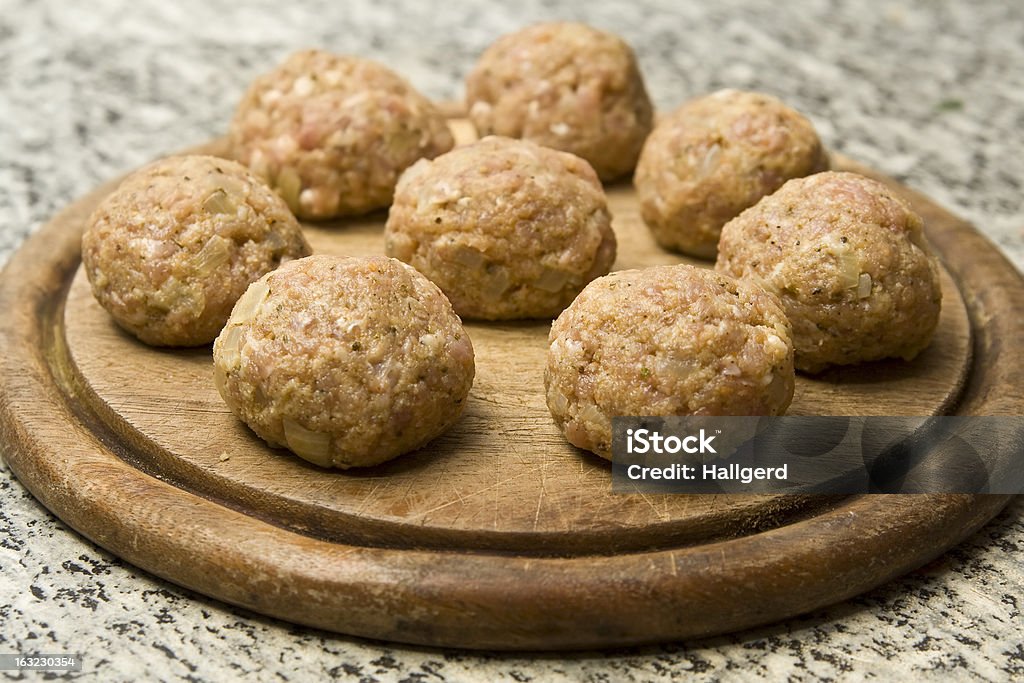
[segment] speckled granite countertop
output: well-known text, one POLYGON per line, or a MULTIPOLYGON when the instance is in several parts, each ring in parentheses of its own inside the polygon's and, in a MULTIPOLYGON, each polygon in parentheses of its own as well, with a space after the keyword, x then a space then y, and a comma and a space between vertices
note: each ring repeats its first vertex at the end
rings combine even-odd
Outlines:
MULTIPOLYGON (((462 78, 479 52, 497 35, 531 21, 556 17, 582 19, 622 34, 637 48, 653 97, 663 109, 711 88, 733 86, 771 91, 811 116, 828 145, 907 182, 972 221, 1022 267, 1024 244, 1021 182, 1024 172, 1024 6, 999 0, 988 2, 680 2, 580 3, 522 0, 513 4, 394 2, 383 0, 230 3, 213 0, 63 3, 58 0, 0 0, 0 254, 5 261, 29 231, 93 186, 161 154, 208 139, 222 130, 246 82, 294 48, 316 45, 377 58, 400 70, 432 97, 459 97, 462 78)), ((698 672, 707 680, 1018 679, 1024 677, 1024 569, 1024 502, 1020 498, 972 539, 915 573, 849 602, 774 626, 698 643, 567 655, 497 655, 397 647, 316 632, 232 609, 146 575, 78 537, 38 505, 4 468, 0 479, 0 652, 85 652, 85 680, 233 680, 249 673, 257 680, 622 681, 677 680, 698 672)))

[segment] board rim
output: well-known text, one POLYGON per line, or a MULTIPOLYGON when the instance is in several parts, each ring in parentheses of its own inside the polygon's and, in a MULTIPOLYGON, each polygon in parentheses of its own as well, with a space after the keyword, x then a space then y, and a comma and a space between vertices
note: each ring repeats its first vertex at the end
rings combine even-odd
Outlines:
MULTIPOLYGON (((299 535, 148 475, 129 463, 131 446, 102 423, 75 409, 82 390, 66 358, 62 307, 79 261, 80 233, 64 225, 85 218, 83 208, 115 186, 111 181, 72 203, 26 241, 0 274, 0 304, 7 313, 0 327, 5 353, 0 360, 0 430, 12 472, 38 500, 79 533, 150 573, 212 597, 271 616, 347 634, 424 645, 511 650, 570 649, 628 645, 713 635, 782 619, 849 598, 926 563, 983 525, 1011 499, 1008 495, 854 496, 821 514, 757 534, 695 546, 600 556, 546 557, 348 545, 299 535), (809 586, 797 579, 800 566, 815 566, 819 578, 809 586), (55 454, 49 442, 57 435, 74 448, 55 454), (858 566, 840 565, 830 557, 863 557, 858 566), (903 535, 898 554, 885 544, 897 534, 903 535), (95 482, 118 482, 113 492, 95 482), (528 599, 515 599, 514 583, 528 599), (246 551, 259 541, 261 553, 246 551)), ((867 168, 856 168, 909 196, 930 227, 928 234, 957 284, 971 319, 973 341, 972 368, 956 410, 957 414, 1020 414, 1024 369, 1015 367, 1003 342, 1024 336, 1024 321, 996 314, 999 310, 1024 310, 1024 280, 998 249, 975 229, 924 197, 867 168)))

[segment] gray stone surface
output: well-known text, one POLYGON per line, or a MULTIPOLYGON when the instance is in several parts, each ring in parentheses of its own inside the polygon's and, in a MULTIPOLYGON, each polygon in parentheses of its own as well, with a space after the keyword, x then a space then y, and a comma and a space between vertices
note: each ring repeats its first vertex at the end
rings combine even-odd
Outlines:
MULTIPOLYGON (((578 18, 621 33, 637 48, 652 93, 661 108, 722 85, 760 89, 777 94, 812 117, 828 145, 907 182, 975 223, 1021 267, 1024 263, 1022 192, 1024 163, 1024 7, 1014 2, 679 2, 579 3, 524 0, 509 4, 367 0, 301 2, 137 1, 0 0, 0 261, 54 212, 101 181, 221 132, 246 82, 294 48, 317 46, 374 57, 393 65, 434 98, 456 98, 473 59, 496 35, 537 19, 578 18)), ((83 680, 228 680, 252 673, 254 680, 345 680, 628 681, 677 680, 698 672, 707 680, 783 679, 1006 680, 1023 678, 1024 504, 1020 499, 973 538, 923 569, 852 601, 771 627, 697 643, 621 651, 557 655, 496 655, 396 647, 307 630, 232 609, 148 576, 80 538, 46 512, 4 469, 0 473, 0 651, 86 652, 83 680)))

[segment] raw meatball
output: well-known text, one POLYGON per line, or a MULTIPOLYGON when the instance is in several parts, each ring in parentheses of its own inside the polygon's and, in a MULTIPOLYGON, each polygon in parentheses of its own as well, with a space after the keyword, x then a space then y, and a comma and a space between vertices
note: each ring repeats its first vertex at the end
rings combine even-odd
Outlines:
POLYGON ((634 54, 628 45, 618 37, 579 23, 547 23, 533 26, 500 38, 485 51, 467 80, 467 101, 470 117, 481 135, 493 134, 527 139, 540 144, 573 153, 587 160, 603 180, 615 179, 633 170, 642 145, 652 126, 652 109, 634 54))
POLYGON ((645 143, 635 174, 635 184, 641 205, 641 215, 660 245, 701 258, 714 258, 721 229, 724 224, 764 196, 772 193, 788 180, 825 170, 828 165, 827 156, 811 123, 804 117, 775 98, 764 94, 731 90, 723 90, 688 102, 660 122, 645 143))
POLYGON ((589 281, 608 272, 615 258, 616 243, 602 186, 591 167, 579 157, 524 141, 491 136, 474 144, 458 148, 430 162, 421 160, 400 179, 386 226, 386 252, 423 272, 447 294, 457 312, 464 317, 482 319, 550 318, 562 311, 589 281))
POLYGON ((474 379, 474 354, 470 339, 441 291, 412 268, 386 257, 355 258, 317 256, 294 261, 253 284, 239 301, 225 329, 214 343, 215 379, 221 395, 234 413, 272 446, 285 446, 302 458, 323 467, 345 468, 374 465, 421 447, 457 422, 474 379))
POLYGON ((716 270, 736 276, 755 279, 779 295, 794 329, 797 368, 814 373, 829 365, 840 365, 891 357, 913 358, 929 344, 938 322, 941 300, 938 266, 924 236, 922 219, 880 183, 856 174, 829 172, 787 182, 780 190, 738 216, 723 228, 716 270))
POLYGON ((99 205, 89 220, 82 241, 82 260, 95 297, 120 326, 147 344, 162 346, 195 346, 209 343, 220 332, 234 304, 250 284, 285 261, 312 253, 297 222, 282 200, 247 170, 235 162, 208 156, 180 156, 163 159, 132 174, 99 205))
POLYGON ((678 265, 616 272, 592 282, 552 325, 545 377, 548 406, 554 419, 570 443, 610 459, 612 435, 611 418, 618 416, 726 415, 777 415, 786 411, 794 392, 793 348, 790 327, 777 298, 756 285, 692 266, 678 265))
POLYGON ((396 181, 403 170, 420 158, 431 158, 452 148, 453 138, 441 112, 402 78, 384 66, 368 60, 311 50, 295 53, 273 71, 255 80, 238 107, 229 132, 233 155, 276 188, 294 212, 302 218, 319 219, 363 213, 389 205, 396 181))

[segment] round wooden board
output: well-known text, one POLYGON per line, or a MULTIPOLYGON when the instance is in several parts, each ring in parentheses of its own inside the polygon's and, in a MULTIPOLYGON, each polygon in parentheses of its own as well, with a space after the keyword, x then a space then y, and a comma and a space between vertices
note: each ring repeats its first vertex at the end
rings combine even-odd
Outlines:
MULTIPOLYGON (((415 454, 367 471, 327 472, 266 446, 231 416, 213 388, 210 349, 162 350, 146 347, 120 331, 94 301, 79 266, 79 242, 84 220, 112 183, 73 204, 28 241, 7 267, 0 283, 0 304, 4 307, 0 418, 7 457, 14 473, 43 503, 78 531, 135 564, 176 583, 265 614, 350 634, 423 644, 498 649, 548 649, 630 644, 713 634, 775 620, 852 596, 922 564, 977 529, 1006 503, 1005 496, 722 496, 611 494, 608 463, 568 446, 551 422, 543 400, 542 367, 548 323, 467 324, 477 352, 477 377, 465 415, 450 432, 415 454)), ((996 249, 970 227, 918 195, 887 181, 926 217, 929 235, 945 260, 943 317, 934 344, 913 363, 882 362, 799 380, 791 414, 1020 414, 1023 376, 1010 355, 1024 328, 1015 312, 1024 309, 1024 281, 996 249)), ((632 189, 622 183, 607 188, 620 248, 616 269, 686 261, 655 246, 639 218, 632 189)), ((316 253, 382 254, 382 212, 362 219, 306 228, 316 253)), ((458 139, 472 139, 472 128, 453 120, 458 139)), ((841 159, 838 166, 868 172, 841 159)))

